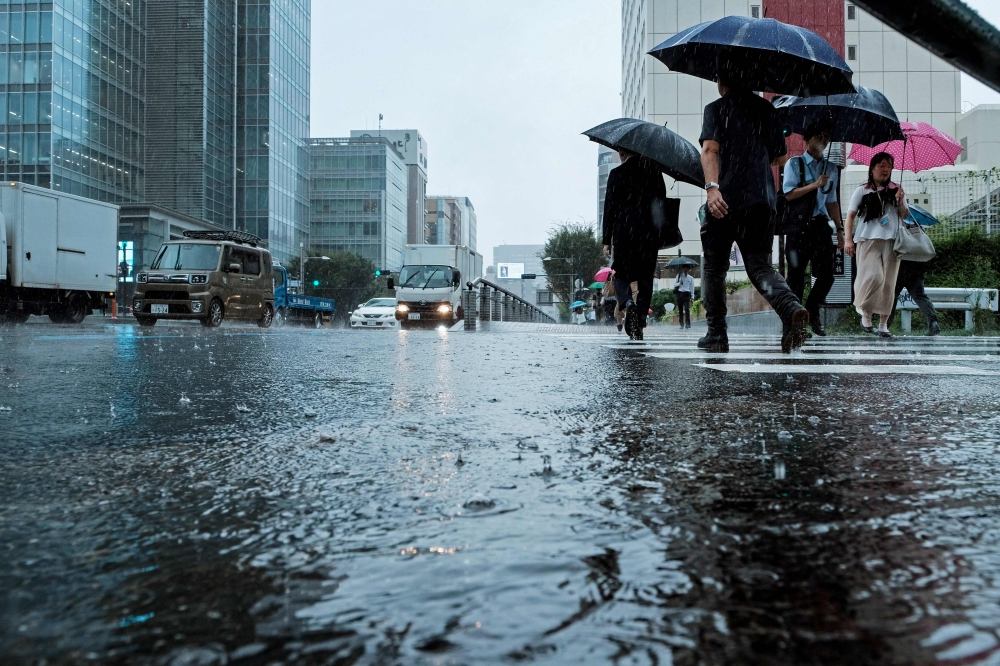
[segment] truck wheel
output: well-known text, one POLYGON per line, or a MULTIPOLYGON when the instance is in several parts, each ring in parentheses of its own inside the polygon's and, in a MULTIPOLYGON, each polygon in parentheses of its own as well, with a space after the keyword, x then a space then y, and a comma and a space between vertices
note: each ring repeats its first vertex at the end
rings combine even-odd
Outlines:
POLYGON ((55 311, 47 313, 51 322, 55 324, 62 324, 67 323, 68 320, 63 312, 55 311))
POLYGON ((266 329, 271 327, 274 319, 274 307, 270 304, 265 304, 260 318, 257 323, 260 328, 266 329))
POLYGON ((313 327, 317 329, 321 329, 323 324, 321 312, 315 312, 313 319, 313 327))
POLYGON ((150 327, 154 326, 157 322, 157 318, 140 315, 136 315, 136 319, 140 326, 145 327, 150 327))
POLYGON ((212 328, 220 326, 224 318, 224 310, 222 302, 218 299, 213 299, 209 306, 207 315, 202 321, 204 326, 212 328))
POLYGON ((91 313, 90 300, 86 295, 78 294, 70 298, 66 306, 64 313, 64 318, 67 323, 78 324, 82 323, 87 315, 91 313))
POLYGON ((287 317, 284 307, 279 307, 275 312, 273 322, 273 327, 281 327, 285 325, 287 317))

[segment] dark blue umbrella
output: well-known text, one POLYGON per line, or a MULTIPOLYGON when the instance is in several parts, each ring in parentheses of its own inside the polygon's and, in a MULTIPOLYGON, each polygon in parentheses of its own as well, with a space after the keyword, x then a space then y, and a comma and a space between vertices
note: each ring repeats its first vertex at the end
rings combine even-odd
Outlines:
POLYGON ((785 125, 791 132, 802 134, 813 123, 826 120, 831 122, 831 140, 873 146, 889 141, 905 139, 899 120, 891 104, 881 92, 856 85, 856 94, 804 97, 785 96, 776 98, 771 102, 782 113, 785 125))
POLYGON ((932 226, 938 224, 940 221, 925 209, 915 204, 908 204, 910 216, 907 221, 914 221, 918 223, 922 226, 932 226))
POLYGON ((624 149, 656 162, 662 171, 674 179, 701 187, 705 182, 698 149, 685 139, 663 126, 648 122, 629 118, 620 118, 602 124, 582 133, 595 142, 613 149, 624 149))
POLYGON ((720 72, 728 79, 752 90, 808 97, 816 95, 853 93, 852 70, 828 42, 810 30, 782 23, 773 19, 758 19, 736 16, 728 16, 718 20, 700 24, 680 32, 648 52, 671 70, 714 81, 718 80, 720 72))

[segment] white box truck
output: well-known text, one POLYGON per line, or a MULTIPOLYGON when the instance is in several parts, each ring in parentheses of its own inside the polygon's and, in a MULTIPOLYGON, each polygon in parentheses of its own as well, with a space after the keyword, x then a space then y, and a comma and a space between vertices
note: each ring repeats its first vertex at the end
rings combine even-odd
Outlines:
POLYGON ((0 319, 13 323, 24 323, 30 315, 47 315, 56 323, 79 323, 96 308, 104 308, 109 297, 113 298, 117 282, 117 262, 118 206, 20 183, 0 183, 0 319))
POLYGON ((425 245, 407 245, 404 250, 403 264, 398 281, 390 281, 389 288, 395 288, 397 301, 396 316, 401 328, 417 326, 434 326, 443 323, 449 326, 464 317, 461 295, 466 284, 474 281, 482 276, 482 256, 465 246, 425 245))

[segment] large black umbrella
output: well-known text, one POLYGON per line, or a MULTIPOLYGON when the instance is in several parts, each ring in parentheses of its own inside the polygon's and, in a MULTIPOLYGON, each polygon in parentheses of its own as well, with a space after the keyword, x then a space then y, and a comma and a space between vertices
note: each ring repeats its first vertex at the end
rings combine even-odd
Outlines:
POLYGON ((680 268, 686 266, 698 266, 699 263, 687 257, 679 256, 668 262, 665 266, 667 268, 680 268))
POLYGON ((825 120, 831 121, 831 141, 856 143, 871 147, 889 141, 905 139, 899 120, 892 106, 882 92, 857 85, 855 94, 806 97, 783 96, 775 98, 772 103, 782 114, 786 127, 792 132, 801 134, 813 123, 825 120))
POLYGON ((802 96, 853 93, 852 70, 828 42, 810 30, 782 23, 773 19, 758 19, 736 16, 728 16, 718 20, 700 24, 680 32, 651 50, 649 54, 661 61, 672 71, 685 73, 704 79, 717 81, 721 72, 729 79, 755 91, 802 96))
POLYGON ((662 171, 676 180, 702 187, 705 181, 700 159, 700 152, 690 142, 663 126, 640 120, 628 118, 619 118, 602 124, 582 133, 595 142, 613 149, 623 149, 647 158, 657 163, 662 171))

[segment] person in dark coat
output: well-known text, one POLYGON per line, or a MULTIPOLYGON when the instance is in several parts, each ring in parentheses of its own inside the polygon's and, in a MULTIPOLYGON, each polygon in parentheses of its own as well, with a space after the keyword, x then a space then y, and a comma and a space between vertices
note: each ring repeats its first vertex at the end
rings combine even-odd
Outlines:
POLYGON ((619 306, 625 313, 624 329, 631 339, 642 340, 646 316, 651 302, 658 249, 653 221, 653 202, 658 199, 666 199, 666 189, 661 170, 650 160, 620 149, 622 164, 611 171, 608 178, 603 219, 603 242, 605 255, 613 258, 614 284, 619 306), (633 301, 631 282, 637 282, 637 294, 633 301))
POLYGON ((906 288, 909 294, 923 315, 928 324, 928 331, 927 336, 935 336, 940 334, 940 328, 936 312, 930 299, 926 296, 924 288, 924 278, 929 266, 929 262, 917 262, 901 260, 895 286, 895 298, 892 310, 887 324, 891 325, 896 313, 896 306, 902 289, 906 288))

